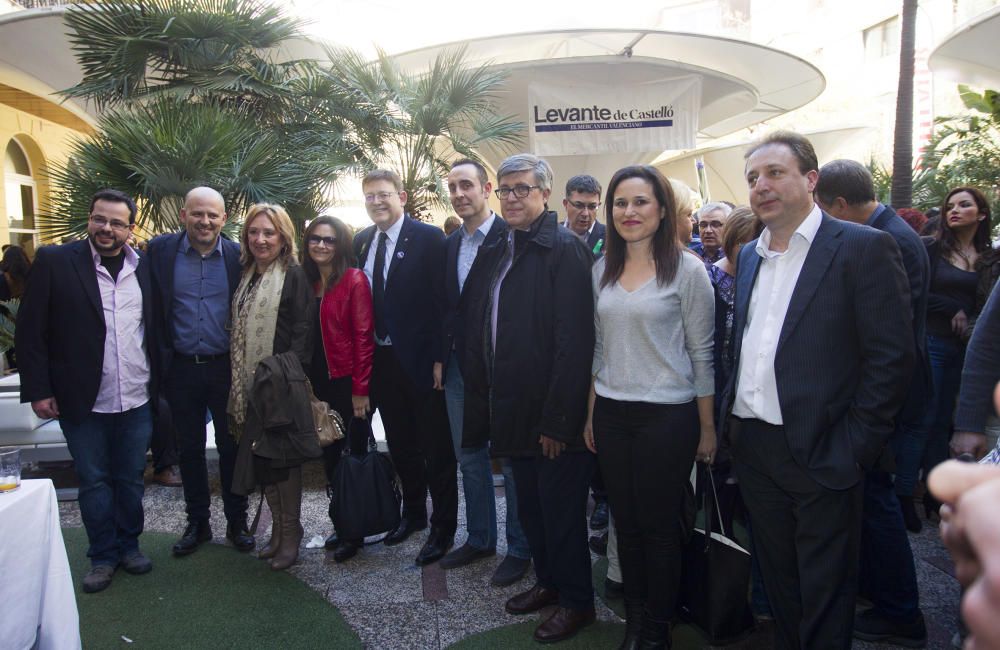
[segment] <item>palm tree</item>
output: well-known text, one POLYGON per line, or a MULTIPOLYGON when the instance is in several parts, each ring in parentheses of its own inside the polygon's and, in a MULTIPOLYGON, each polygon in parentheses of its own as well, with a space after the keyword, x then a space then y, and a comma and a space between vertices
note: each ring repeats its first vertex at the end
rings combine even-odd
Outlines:
POLYGON ((399 172, 408 195, 407 208, 410 214, 418 218, 425 217, 431 205, 447 205, 446 177, 451 161, 462 156, 478 160, 484 147, 499 151, 511 150, 520 143, 523 124, 511 116, 494 114, 495 100, 506 78, 506 73, 487 64, 472 68, 463 65, 465 48, 439 53, 425 73, 404 72, 392 58, 380 50, 373 62, 339 51, 329 51, 330 66, 324 72, 332 83, 354 99, 355 105, 373 113, 385 130, 378 132, 378 141, 367 143, 372 163, 392 168, 399 172))
POLYGON ((68 164, 49 171, 54 192, 39 214, 40 228, 49 239, 85 233, 89 199, 97 189, 114 186, 138 198, 140 226, 153 233, 177 228, 176 216, 185 192, 196 184, 209 184, 223 192, 229 213, 238 217, 249 203, 262 200, 282 203, 299 225, 315 214, 337 178, 344 173, 360 173, 381 165, 399 169, 410 197, 408 208, 419 217, 430 203, 446 201, 442 179, 449 160, 457 156, 475 157, 478 146, 507 147, 517 142, 521 125, 507 117, 493 116, 492 100, 504 77, 488 67, 466 69, 461 64, 462 50, 439 56, 425 75, 406 74, 382 51, 374 62, 351 50, 327 49, 328 61, 277 61, 275 52, 299 33, 300 24, 261 0, 108 0, 67 10, 66 20, 75 53, 84 71, 83 79, 63 95, 90 101, 103 111, 95 137, 74 143, 68 164))
POLYGON ((914 89, 916 14, 918 0, 903 0, 903 7, 901 17, 901 37, 899 75, 896 105, 893 160, 893 173, 891 193, 891 203, 895 208, 910 207, 912 202, 913 172, 913 93, 914 89))
POLYGON ((101 115, 95 137, 73 143, 68 165, 50 171, 53 188, 52 203, 59 210, 40 215, 40 228, 48 238, 78 237, 86 233, 90 197, 101 188, 114 187, 138 198, 138 227, 155 234, 178 228, 177 216, 185 193, 193 186, 207 184, 222 192, 230 215, 240 216, 250 204, 264 200, 283 204, 294 214, 315 213, 320 181, 279 128, 264 124, 248 110, 224 110, 213 100, 194 103, 165 94, 142 104, 129 104, 101 115))

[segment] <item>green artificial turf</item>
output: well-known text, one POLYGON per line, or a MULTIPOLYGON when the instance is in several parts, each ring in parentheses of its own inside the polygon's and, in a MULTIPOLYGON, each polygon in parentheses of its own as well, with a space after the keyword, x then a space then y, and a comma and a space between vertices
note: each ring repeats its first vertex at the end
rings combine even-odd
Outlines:
POLYGON ((173 558, 169 552, 176 536, 145 532, 141 537, 142 550, 153 560, 154 568, 150 574, 134 576, 118 569, 110 588, 95 594, 84 594, 79 584, 90 565, 86 557, 87 541, 83 528, 63 528, 77 596, 83 649, 98 648, 242 648, 360 648, 360 640, 336 609, 319 594, 287 573, 270 570, 267 563, 220 545, 206 544, 189 557, 173 558))

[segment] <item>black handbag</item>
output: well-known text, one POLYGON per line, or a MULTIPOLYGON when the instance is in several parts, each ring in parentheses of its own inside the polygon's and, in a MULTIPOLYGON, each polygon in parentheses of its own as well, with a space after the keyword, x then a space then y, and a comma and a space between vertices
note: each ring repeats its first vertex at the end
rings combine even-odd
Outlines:
POLYGON ((394 468, 390 459, 378 451, 369 421, 359 418, 353 418, 349 426, 348 443, 333 475, 330 515, 340 539, 355 540, 394 531, 400 523, 401 492, 394 468), (350 443, 354 427, 365 427, 367 436, 366 452, 352 455, 350 443))
POLYGON ((704 514, 704 529, 695 528, 683 549, 683 562, 681 586, 678 603, 678 614, 699 631, 713 645, 735 641, 754 629, 754 621, 749 604, 749 592, 751 561, 749 552, 727 536, 721 520, 715 486, 708 468, 699 463, 699 479, 701 495, 701 508, 704 514))

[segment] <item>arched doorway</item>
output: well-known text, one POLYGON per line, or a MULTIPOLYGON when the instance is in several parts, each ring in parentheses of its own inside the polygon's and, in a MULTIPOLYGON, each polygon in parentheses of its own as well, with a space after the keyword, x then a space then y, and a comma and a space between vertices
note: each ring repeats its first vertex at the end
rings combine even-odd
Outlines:
POLYGON ((7 243, 23 247, 31 258, 39 242, 39 235, 35 218, 38 202, 38 188, 33 169, 26 151, 17 140, 12 138, 6 146, 4 164, 4 185, 7 213, 8 239, 7 243))

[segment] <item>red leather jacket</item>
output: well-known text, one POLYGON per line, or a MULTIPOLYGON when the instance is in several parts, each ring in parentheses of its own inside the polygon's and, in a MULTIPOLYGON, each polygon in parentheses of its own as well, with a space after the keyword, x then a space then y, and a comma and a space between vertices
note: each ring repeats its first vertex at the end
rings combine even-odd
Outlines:
POLYGON ((322 297, 320 307, 320 324, 324 350, 330 378, 352 376, 352 395, 368 396, 374 349, 374 323, 371 290, 364 272, 355 268, 348 268, 342 278, 322 297))

